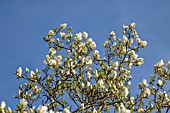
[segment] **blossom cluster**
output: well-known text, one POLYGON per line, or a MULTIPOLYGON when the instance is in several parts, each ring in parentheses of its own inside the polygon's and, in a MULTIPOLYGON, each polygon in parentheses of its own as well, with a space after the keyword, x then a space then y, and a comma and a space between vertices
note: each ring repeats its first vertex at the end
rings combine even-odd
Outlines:
MULTIPOLYGON (((131 95, 131 88, 130 90, 132 76, 131 73, 131 69, 135 66, 141 66, 145 60, 138 55, 139 50, 147 46, 147 42, 142 40, 135 29, 136 23, 132 23, 127 26, 123 25, 123 34, 120 39, 117 37, 115 32, 111 31, 109 38, 105 41, 103 45, 105 49, 104 58, 100 57, 102 56, 96 48, 96 42, 85 32, 81 32, 73 34, 71 28, 67 28, 67 24, 61 24, 59 28, 55 28, 49 31, 47 35, 43 38, 48 44, 49 51, 44 60, 45 68, 41 70, 37 69, 35 71, 31 71, 27 68, 23 72, 23 68, 19 67, 16 73, 18 79, 23 79, 27 81, 24 85, 19 85, 19 89, 18 94, 14 97, 20 99, 20 103, 15 111, 19 112, 44 113, 68 113, 85 112, 94 113, 107 112, 130 113, 137 112, 139 113, 156 111, 161 112, 164 108, 168 113, 170 105, 170 98, 169 91, 163 89, 170 79, 170 61, 165 64, 163 60, 161 60, 154 66, 155 74, 150 76, 149 82, 145 78, 139 85, 139 89, 140 93, 135 96, 131 95), (38 102, 42 105, 35 109, 34 103, 38 102)), ((6 103, 2 102, 0 110, 3 112, 11 113, 13 111, 10 108, 6 109, 6 103)))

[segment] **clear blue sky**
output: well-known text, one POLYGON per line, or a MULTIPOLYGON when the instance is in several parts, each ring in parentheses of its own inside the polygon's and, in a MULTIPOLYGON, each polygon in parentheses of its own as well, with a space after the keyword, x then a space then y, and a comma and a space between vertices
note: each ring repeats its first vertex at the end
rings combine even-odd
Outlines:
POLYGON ((6 101, 7 105, 14 108, 16 103, 18 103, 18 100, 13 98, 14 94, 17 94, 18 90, 18 84, 23 82, 16 79, 15 71, 19 66, 23 67, 27 67, 33 70, 37 68, 41 69, 44 65, 43 64, 43 60, 48 51, 46 43, 43 41, 42 37, 47 34, 50 29, 57 27, 62 23, 68 23, 68 26, 72 26, 74 32, 83 31, 87 31, 92 38, 96 41, 98 47, 97 48, 102 54, 103 50, 102 45, 104 41, 112 30, 115 30, 116 34, 121 35, 122 27, 123 24, 128 24, 134 21, 137 25, 136 28, 142 40, 146 40, 148 42, 148 46, 140 52, 140 56, 145 58, 145 64, 138 68, 133 68, 133 77, 132 90, 137 90, 137 83, 143 79, 149 77, 149 75, 153 74, 153 66, 156 62, 162 58, 164 60, 170 60, 170 0, 101 0, 0 0, 0 69, 0 101, 6 101))

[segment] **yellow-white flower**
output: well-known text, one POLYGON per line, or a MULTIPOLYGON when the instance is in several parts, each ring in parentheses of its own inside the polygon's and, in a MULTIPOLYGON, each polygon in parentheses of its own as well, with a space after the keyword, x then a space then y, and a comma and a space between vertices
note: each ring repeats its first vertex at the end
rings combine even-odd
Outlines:
POLYGON ((146 79, 143 79, 143 84, 144 86, 148 86, 147 81, 146 79))
POLYGON ((116 35, 114 31, 113 30, 110 34, 110 36, 115 36, 116 35))
POLYGON ((141 41, 140 44, 143 48, 144 47, 147 45, 147 42, 145 41, 141 41))
POLYGON ((119 65, 118 61, 116 61, 116 62, 112 64, 112 68, 115 69, 117 69, 119 65))
POLYGON ((1 110, 5 108, 6 106, 6 104, 3 100, 0 107, 1 110))
POLYGON ((83 37, 86 38, 88 37, 88 33, 87 32, 83 32, 83 37))
POLYGON ((144 111, 144 109, 142 108, 140 108, 136 111, 139 113, 143 113, 144 111))
POLYGON ((140 38, 136 38, 136 41, 139 45, 141 43, 141 39, 140 38))
POLYGON ((55 34, 55 32, 51 30, 48 32, 49 37, 50 36, 54 36, 55 34))
POLYGON ((129 26, 131 28, 133 28, 137 25, 135 23, 131 23, 129 26))
POLYGON ((16 74, 17 74, 18 77, 22 77, 22 69, 23 68, 19 67, 16 74))
POLYGON ((158 86, 163 86, 163 81, 159 79, 158 82, 158 86))
POLYGON ((164 65, 164 61, 162 59, 155 65, 159 67, 165 66, 164 65))
POLYGON ((61 30, 65 29, 67 25, 66 23, 60 25, 61 30))
POLYGON ((64 108, 63 113, 71 113, 68 108, 64 108))
POLYGON ((124 90, 123 94, 125 98, 126 97, 127 97, 129 93, 129 91, 127 87, 125 87, 124 90))
POLYGON ((66 33, 62 32, 60 32, 60 36, 63 38, 67 37, 66 36, 66 33))
POLYGON ((46 107, 48 106, 41 106, 41 104, 38 108, 38 111, 41 113, 47 113, 48 108, 46 107))
POLYGON ((24 108, 25 108, 27 104, 27 100, 23 98, 20 100, 20 104, 22 104, 24 108))
POLYGON ((169 69, 170 69, 170 62, 169 60, 166 64, 169 69))
POLYGON ((143 92, 144 95, 149 96, 151 94, 150 89, 146 88, 145 88, 143 92))

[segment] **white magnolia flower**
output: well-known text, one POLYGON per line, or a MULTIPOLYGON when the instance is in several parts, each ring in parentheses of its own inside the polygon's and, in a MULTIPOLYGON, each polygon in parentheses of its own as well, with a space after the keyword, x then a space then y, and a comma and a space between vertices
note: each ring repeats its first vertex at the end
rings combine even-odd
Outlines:
POLYGON ((83 32, 83 37, 86 38, 88 37, 88 33, 87 32, 83 32))
POLYGON ((29 72, 29 69, 27 68, 25 69, 26 73, 29 72))
POLYGON ((68 108, 64 108, 63 113, 71 113, 68 108))
POLYGON ((137 59, 138 55, 137 54, 133 54, 131 57, 135 60, 137 59))
POLYGON ((139 45, 141 43, 141 39, 140 38, 136 38, 136 41, 139 45))
POLYGON ((125 29, 128 29, 130 27, 123 25, 124 30, 125 29))
POLYGON ((144 86, 148 86, 147 81, 146 79, 143 79, 143 82, 142 82, 144 86))
POLYGON ((97 111, 94 107, 93 112, 93 113, 97 113, 97 111))
POLYGON ((141 41, 140 44, 143 48, 144 47, 147 45, 147 42, 145 41, 141 41))
POLYGON ((12 111, 10 107, 8 107, 8 113, 12 113, 12 111))
POLYGON ((136 111, 139 113, 143 113, 144 111, 144 109, 142 108, 140 108, 136 111))
POLYGON ((118 61, 116 61, 116 62, 112 64, 112 68, 115 69, 117 69, 119 65, 118 61))
POLYGON ((88 80, 87 82, 87 86, 88 88, 91 84, 88 80))
POLYGON ((55 32, 51 30, 48 32, 49 37, 50 36, 54 36, 55 34, 55 32))
POLYGON ((86 64, 88 65, 92 65, 92 58, 89 56, 87 56, 86 59, 86 64))
POLYGON ((87 75, 89 79, 92 77, 92 76, 90 72, 88 70, 87 75))
POLYGON ((116 35, 114 31, 113 30, 110 34, 110 36, 115 36, 116 35))
POLYGON ((151 94, 150 89, 146 88, 145 88, 143 92, 143 93, 145 96, 149 96, 151 94))
POLYGON ((52 110, 50 110, 49 113, 56 113, 52 110))
POLYGON ((170 68, 170 62, 169 60, 166 64, 168 68, 169 70, 170 68))
POLYGON ((33 78, 35 74, 32 70, 30 73, 30 77, 33 78))
POLYGON ((60 32, 60 36, 63 38, 67 37, 66 36, 66 33, 62 32, 60 32))
POLYGON ((65 29, 67 25, 66 23, 60 25, 61 30, 65 29))
POLYGON ((84 111, 84 103, 81 103, 81 107, 84 111))
POLYGON ((126 40, 128 40, 126 36, 124 36, 122 38, 122 42, 124 43, 128 41, 126 40))
POLYGON ((90 46, 93 50, 94 49, 96 48, 96 43, 93 41, 90 46))
POLYGON ((163 81, 159 79, 158 82, 158 86, 163 86, 163 81))
POLYGON ((22 77, 22 69, 23 68, 19 67, 16 74, 17 74, 18 77, 22 77))
POLYGON ((128 42, 129 45, 133 44, 133 39, 131 39, 133 38, 129 39, 129 44, 128 42))
POLYGON ((51 66, 55 66, 56 64, 56 60, 52 59, 49 61, 49 65, 51 66))
POLYGON ((41 106, 41 104, 38 108, 38 111, 41 113, 47 113, 48 108, 46 107, 48 106, 41 106))
POLYGON ((118 109, 118 113, 130 113, 132 112, 128 109, 126 109, 123 103, 121 103, 119 108, 118 109))
POLYGON ((127 87, 126 86, 123 93, 124 97, 127 97, 129 93, 129 91, 127 87))
POLYGON ((103 79, 99 79, 101 80, 98 80, 99 87, 103 88, 104 87, 103 84, 104 84, 103 79))
POLYGON ((130 97, 130 101, 133 105, 134 103, 135 98, 134 97, 130 97))
POLYGON ((25 108, 27 104, 27 100, 23 98, 20 100, 20 105, 21 103, 24 107, 25 108))
POLYGON ((73 68, 71 71, 75 76, 76 72, 73 68))
POLYGON ((137 60, 137 64, 136 62, 137 66, 141 66, 144 62, 144 59, 142 58, 138 58, 137 60))
POLYGON ((135 23, 131 23, 129 26, 131 28, 133 28, 137 25, 135 23))
POLYGON ((135 51, 134 50, 130 50, 128 53, 128 55, 133 56, 131 55, 135 55, 135 51))
POLYGON ((6 104, 3 100, 0 107, 2 109, 4 109, 6 106, 6 104))
POLYGON ((130 86, 131 85, 131 81, 128 81, 128 85, 130 86))
POLYGON ((158 62, 156 65, 156 66, 160 67, 164 66, 164 61, 162 59, 159 61, 158 62))

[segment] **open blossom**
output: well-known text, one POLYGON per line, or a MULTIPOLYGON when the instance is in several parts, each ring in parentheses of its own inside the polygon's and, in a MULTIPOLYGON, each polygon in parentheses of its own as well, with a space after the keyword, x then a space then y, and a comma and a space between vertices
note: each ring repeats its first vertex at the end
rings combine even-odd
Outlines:
POLYGON ((71 113, 68 108, 64 108, 63 113, 71 113))
POLYGON ((143 79, 143 84, 144 86, 148 86, 147 81, 146 79, 143 79))
POLYGON ((87 75, 89 79, 92 77, 92 76, 90 72, 88 70, 87 75))
POLYGON ((166 64, 169 69, 170 69, 170 62, 169 60, 166 64))
POLYGON ((138 44, 141 43, 141 39, 140 38, 136 38, 136 41, 138 44))
POLYGON ((41 106, 41 104, 38 108, 38 111, 40 111, 40 113, 47 113, 48 108, 46 107, 48 106, 41 106))
POLYGON ((139 108, 137 111, 137 113, 143 113, 144 111, 144 109, 143 108, 139 108))
POLYGON ((145 88, 143 92, 144 95, 149 96, 151 94, 150 89, 146 88, 145 88))
POLYGON ((144 47, 147 45, 147 42, 145 41, 141 41, 140 44, 143 48, 144 47))
POLYGON ((60 32, 60 36, 64 39, 66 37, 66 33, 62 32, 60 32))
POLYGON ((158 86, 163 86, 163 81, 159 79, 158 82, 158 86))
POLYGON ((113 30, 110 34, 110 36, 115 36, 116 35, 114 31, 113 30))
POLYGON ((6 104, 3 100, 0 107, 0 109, 4 109, 6 106, 6 104))
POLYGON ((138 58, 137 61, 136 65, 139 66, 141 66, 144 62, 143 58, 138 58))
POLYGON ((60 25, 61 30, 65 29, 67 25, 66 23, 60 25))
POLYGON ((128 40, 126 36, 124 36, 122 38, 122 42, 124 43, 128 41, 126 40, 128 40))
POLYGON ((22 77, 22 69, 23 68, 19 67, 16 74, 17 74, 18 77, 22 77))
POLYGON ((24 107, 25 108, 27 104, 27 100, 23 98, 20 100, 20 105, 21 103, 24 107))
POLYGON ((48 33, 49 36, 54 36, 55 35, 54 31, 50 30, 48 33))
POLYGON ((129 26, 131 28, 133 28, 137 25, 135 23, 131 23, 129 26))
POLYGON ((112 68, 115 69, 117 69, 119 65, 118 61, 116 61, 116 62, 112 64, 112 68))
POLYGON ((83 33, 83 37, 86 38, 88 37, 88 33, 84 32, 83 33))
POLYGON ((129 93, 129 91, 127 87, 126 86, 123 93, 124 97, 127 97, 129 93))
POLYGON ((99 79, 101 80, 98 80, 99 87, 103 88, 104 87, 103 84, 104 84, 103 79, 99 79))
POLYGON ((162 59, 155 65, 159 67, 165 66, 164 65, 164 61, 162 59))
POLYGON ((52 59, 49 61, 49 65, 52 66, 56 65, 56 60, 52 59))
POLYGON ((118 113, 130 113, 132 112, 128 109, 126 109, 123 103, 121 103, 119 108, 118 109, 118 113))
POLYGON ((90 56, 87 56, 86 59, 86 64, 88 65, 92 65, 92 60, 90 56))

